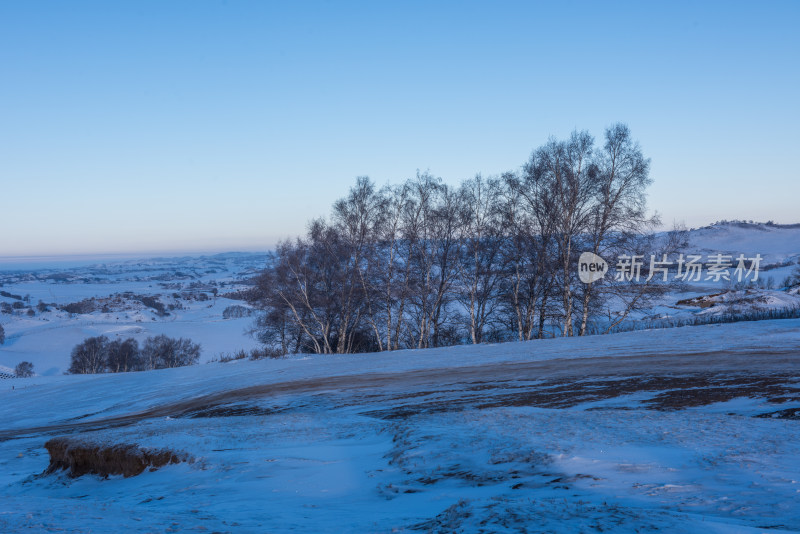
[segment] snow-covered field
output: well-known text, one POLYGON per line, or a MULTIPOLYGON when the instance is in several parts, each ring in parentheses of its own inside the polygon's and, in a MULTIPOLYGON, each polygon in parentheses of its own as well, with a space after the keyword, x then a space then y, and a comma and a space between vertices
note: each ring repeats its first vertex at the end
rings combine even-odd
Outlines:
MULTIPOLYGON (((223 354, 256 347, 258 343, 246 332, 252 325, 252 317, 224 319, 223 312, 227 306, 243 305, 241 301, 224 297, 247 287, 242 282, 253 275, 254 271, 264 266, 265 256, 257 254, 228 254, 198 258, 193 257, 131 261, 105 265, 78 266, 63 270, 48 268, 31 271, 14 271, 15 265, 0 265, 5 271, 0 270, 0 290, 15 296, 30 297, 23 304, 33 306, 34 315, 30 316, 23 310, 18 310, 12 315, 0 313, 0 323, 5 329, 6 343, 0 346, 0 366, 12 368, 21 361, 31 361, 37 374, 48 375, 62 374, 68 367, 70 350, 88 336, 107 335, 110 339, 133 337, 142 342, 146 337, 160 334, 191 339, 202 346, 201 361, 205 362, 223 354), (90 298, 97 299, 98 309, 90 313, 70 314, 56 307, 90 298), (165 317, 131 297, 123 297, 127 294, 156 297, 166 306, 175 306, 165 317), (47 311, 41 312, 35 308, 40 301, 47 305, 47 311), (107 312, 102 306, 108 302, 107 312)), ((0 296, 0 302, 15 303, 16 299, 0 296)))
POLYGON ((800 320, 779 320, 625 333, 598 337, 364 355, 297 357, 284 360, 240 361, 150 372, 109 375, 40 377, 0 382, 5 417, 0 437, 0 528, 4 531, 140 532, 171 531, 270 532, 467 532, 639 532, 654 529, 669 532, 731 532, 800 531, 800 320), (49 464, 43 445, 50 437, 69 435, 88 442, 162 448, 188 453, 194 460, 128 478, 87 476, 72 479, 61 473, 41 476, 49 464))
MULTIPOLYGON (((215 256, 136 260, 95 265, 0 267, 0 302, 15 308, 0 315, 7 339, 0 349, 0 372, 8 372, 22 360, 34 363, 36 377, 0 380, 3 422, 0 426, 0 532, 644 532, 800 532, 800 318, 638 331, 610 335, 362 355, 294 356, 282 360, 237 361, 147 372, 65 376, 71 348, 89 335, 144 338, 161 333, 202 343, 202 361, 257 345, 246 332, 253 318, 223 319, 225 308, 244 303, 234 297, 266 260, 262 254, 228 254, 215 256), (129 477, 85 475, 73 479, 64 471, 48 472, 47 440, 64 437, 105 450, 121 445, 172 451, 185 460, 129 477), (91 299, 92 312, 70 313, 57 308, 91 299), (157 299, 169 314, 158 313, 144 296, 157 299)), ((666 297, 649 315, 677 319, 727 313, 734 309, 780 309, 800 304, 798 290, 779 285, 800 258, 800 228, 724 224, 692 231, 692 252, 760 255, 772 286, 741 289, 704 279, 666 297)))

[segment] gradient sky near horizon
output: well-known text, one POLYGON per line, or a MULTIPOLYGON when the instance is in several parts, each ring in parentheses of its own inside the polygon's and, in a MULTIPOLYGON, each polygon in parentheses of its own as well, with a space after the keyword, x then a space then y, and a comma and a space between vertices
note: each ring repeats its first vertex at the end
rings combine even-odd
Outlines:
POLYGON ((283 238, 303 233, 308 219, 327 214, 333 201, 345 194, 357 176, 368 175, 378 184, 397 183, 425 169, 453 184, 480 172, 487 176, 518 168, 550 136, 565 137, 574 129, 588 129, 597 139, 613 122, 626 122, 652 163, 649 203, 664 219, 698 227, 723 218, 800 223, 800 174, 796 159, 800 143, 800 2, 246 2, 232 1, 112 2, 3 1, 0 8, 0 257, 92 253, 264 250, 283 238))

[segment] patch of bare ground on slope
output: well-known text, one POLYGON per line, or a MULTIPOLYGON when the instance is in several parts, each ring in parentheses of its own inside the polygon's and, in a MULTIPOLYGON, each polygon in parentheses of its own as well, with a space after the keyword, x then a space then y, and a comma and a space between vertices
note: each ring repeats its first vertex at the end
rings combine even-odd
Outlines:
MULTIPOLYGON (((764 375, 717 373, 701 373, 684 375, 641 375, 622 377, 604 377, 562 378, 515 386, 503 383, 494 384, 483 382, 477 387, 468 388, 453 398, 406 403, 367 412, 366 415, 388 420, 405 418, 410 416, 467 409, 488 409, 502 407, 521 407, 526 406, 554 409, 570 408, 636 394, 650 394, 645 398, 640 398, 625 408, 632 409, 639 407, 656 410, 677 410, 724 402, 737 398, 761 398, 775 404, 790 402, 800 402, 800 388, 797 384, 798 375, 781 373, 764 375), (476 389, 480 389, 480 394, 475 394, 476 389)), ((586 409, 605 409, 591 406, 586 409)))
POLYGON ((800 345, 797 349, 767 350, 743 349, 671 354, 647 353, 625 356, 603 356, 533 361, 489 362, 476 365, 326 376, 255 385, 198 396, 187 395, 185 400, 154 406, 135 412, 90 420, 63 421, 44 426, 0 430, 0 441, 33 435, 87 431, 123 426, 158 417, 190 417, 270 414, 259 408, 229 409, 230 405, 242 405, 260 399, 282 399, 296 395, 313 395, 356 398, 371 394, 382 397, 395 406, 367 415, 403 416, 426 411, 458 410, 462 407, 531 406, 563 408, 643 391, 654 393, 654 399, 644 407, 667 409, 698 406, 739 397, 761 397, 780 402, 800 399, 800 390, 783 384, 800 382, 800 345), (402 405, 396 403, 428 392, 447 397, 431 403, 413 401, 402 405))
POLYGON ((687 375, 652 375, 582 380, 577 382, 560 380, 542 384, 540 388, 531 391, 499 396, 496 400, 480 405, 480 409, 504 406, 534 406, 546 408, 565 408, 641 393, 652 393, 653 397, 638 401, 644 407, 657 410, 673 410, 703 406, 742 397, 767 399, 772 402, 800 401, 800 387, 790 384, 798 379, 797 375, 789 374, 755 375, 747 374, 703 373, 687 375))

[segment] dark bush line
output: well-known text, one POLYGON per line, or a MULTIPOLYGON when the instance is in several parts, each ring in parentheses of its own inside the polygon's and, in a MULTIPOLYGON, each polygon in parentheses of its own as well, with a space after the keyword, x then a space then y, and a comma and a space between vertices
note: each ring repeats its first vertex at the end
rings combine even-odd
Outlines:
POLYGON ((61 310, 71 314, 88 314, 94 312, 97 308, 97 304, 94 298, 88 298, 77 302, 71 303, 61 306, 61 310))
MULTIPOLYGON (((659 329, 689 326, 699 326, 717 324, 726 324, 740 322, 746 322, 766 320, 789 319, 800 318, 800 306, 779 309, 741 312, 737 313, 727 313, 716 315, 701 315, 683 319, 660 319, 649 321, 640 321, 618 326, 611 330, 611 333, 615 333, 653 329, 659 329)), ((602 333, 595 329, 590 334, 602 333)))
POLYGON ((233 353, 222 353, 212 359, 209 363, 227 363, 233 361, 248 359, 250 360, 275 359, 284 357, 285 355, 278 351, 267 348, 255 348, 248 351, 242 349, 233 353))
POLYGON ((225 308, 222 315, 224 319, 231 319, 248 317, 252 314, 252 310, 244 306, 238 305, 233 305, 225 308))
POLYGON ((146 306, 155 310, 159 316, 168 316, 169 314, 164 305, 156 297, 140 295, 140 296, 135 297, 146 306))

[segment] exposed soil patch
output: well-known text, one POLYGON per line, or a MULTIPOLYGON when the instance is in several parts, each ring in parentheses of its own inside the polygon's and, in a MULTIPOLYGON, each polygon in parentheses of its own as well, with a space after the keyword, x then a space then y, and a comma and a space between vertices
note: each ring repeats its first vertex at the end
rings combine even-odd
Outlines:
POLYGON ((87 442, 67 437, 49 439, 45 446, 50 456, 50 464, 43 474, 46 475, 65 470, 70 477, 77 477, 87 474, 94 474, 105 478, 111 475, 121 475, 128 477, 139 475, 148 468, 152 471, 169 464, 174 464, 192 460, 188 454, 165 449, 146 449, 133 444, 107 444, 87 442))
POLYGON ((638 401, 644 408, 660 410, 675 410, 727 401, 739 397, 763 398, 779 402, 800 401, 800 387, 787 384, 796 383, 798 378, 796 374, 779 374, 763 375, 715 373, 702 373, 687 375, 641 375, 625 377, 599 377, 592 379, 572 380, 563 378, 516 386, 512 388, 503 383, 493 384, 481 383, 480 395, 465 393, 454 398, 400 405, 380 410, 373 410, 364 414, 388 420, 401 419, 415 415, 472 409, 482 409, 503 407, 532 406, 542 408, 570 408, 583 404, 599 402, 622 396, 645 393, 652 396, 638 401), (492 389, 500 391, 494 395, 492 389))
POLYGON ((712 307, 719 303, 718 297, 725 294, 725 292, 711 294, 680 300, 675 303, 679 306, 688 306, 704 308, 712 307))
POLYGON ((231 417, 254 416, 264 416, 271 415, 285 411, 281 409, 274 409, 250 405, 208 405, 191 412, 179 415, 176 417, 183 417, 192 419, 201 418, 231 417))
POLYGON ((800 407, 792 408, 765 413, 757 415, 754 417, 763 418, 790 419, 795 420, 800 420, 800 407))

